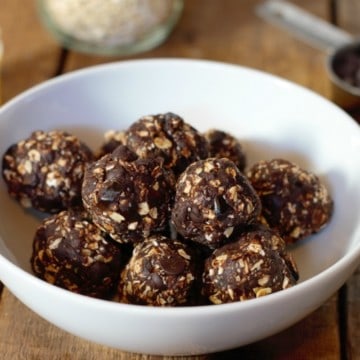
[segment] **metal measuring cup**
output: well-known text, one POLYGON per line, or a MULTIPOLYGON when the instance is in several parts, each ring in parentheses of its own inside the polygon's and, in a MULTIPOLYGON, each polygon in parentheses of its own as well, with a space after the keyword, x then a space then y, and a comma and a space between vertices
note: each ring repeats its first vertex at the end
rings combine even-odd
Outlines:
POLYGON ((298 7, 283 0, 268 0, 258 6, 256 9, 258 15, 268 21, 283 28, 313 46, 327 53, 326 64, 326 69, 331 81, 332 100, 343 108, 350 109, 360 105, 360 42, 356 40, 354 36, 327 22, 309 13, 298 7), (352 66, 345 61, 355 61, 354 57, 358 57, 358 67, 357 71, 358 81, 358 85, 354 85, 350 83, 350 79, 346 78, 346 74, 341 74, 341 66, 352 66))

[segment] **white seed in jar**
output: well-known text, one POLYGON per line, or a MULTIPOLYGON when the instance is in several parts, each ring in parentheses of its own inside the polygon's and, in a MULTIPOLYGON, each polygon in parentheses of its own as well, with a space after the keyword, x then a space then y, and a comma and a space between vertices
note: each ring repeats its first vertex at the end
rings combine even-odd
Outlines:
POLYGON ((87 41, 97 44, 112 46, 129 44, 133 43, 145 35, 153 28, 165 22, 172 12, 175 0, 80 0, 44 0, 45 9, 52 20, 62 31, 82 41, 87 41))

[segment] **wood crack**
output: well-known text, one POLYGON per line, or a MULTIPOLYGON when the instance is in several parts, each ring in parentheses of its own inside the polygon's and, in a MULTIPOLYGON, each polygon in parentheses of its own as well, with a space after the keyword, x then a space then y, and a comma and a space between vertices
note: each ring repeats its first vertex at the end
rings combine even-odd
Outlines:
POLYGON ((338 24, 338 15, 337 17, 338 11, 338 0, 329 0, 329 20, 332 24, 337 26, 338 24))
POLYGON ((61 48, 61 49, 58 60, 57 65, 54 72, 53 77, 55 77, 62 74, 64 71, 65 66, 68 56, 69 52, 67 49, 63 48, 61 48))
POLYGON ((338 294, 337 308, 338 316, 339 329, 340 349, 340 355, 341 360, 348 360, 348 319, 347 321, 348 313, 348 309, 347 305, 348 295, 347 296, 348 288, 346 284, 339 289, 338 294))

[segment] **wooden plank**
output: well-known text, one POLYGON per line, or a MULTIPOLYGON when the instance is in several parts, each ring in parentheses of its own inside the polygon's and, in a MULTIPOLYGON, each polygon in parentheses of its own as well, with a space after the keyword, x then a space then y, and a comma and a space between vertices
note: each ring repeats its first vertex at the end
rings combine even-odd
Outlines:
POLYGON ((347 332, 348 336, 347 341, 347 351, 349 359, 360 359, 360 298, 360 266, 353 276, 352 276, 347 283, 347 332))
MULTIPOLYGON (((360 266, 352 277, 348 281, 346 285, 346 301, 347 309, 346 323, 347 329, 346 350, 348 359, 360 359, 360 315, 359 311, 360 307, 360 266)), ((360 12, 360 4, 358 0, 337 0, 336 3, 338 17, 337 18, 338 25, 342 28, 355 35, 355 36, 359 36, 360 30, 359 16, 360 12)), ((355 109, 350 113, 360 124, 360 109, 355 109)))
POLYGON ((337 21, 339 26, 343 29, 356 36, 358 36, 360 29, 359 17, 360 11, 360 2, 357 0, 336 0, 337 14, 337 21))
POLYGON ((117 359, 126 360, 131 359, 154 360, 160 359, 167 360, 171 359, 194 360, 207 360, 240 358, 245 359, 257 359, 261 358, 272 359, 326 359, 333 360, 340 359, 340 351, 337 330, 337 300, 335 295, 320 308, 299 323, 284 331, 269 338, 235 350, 220 353, 190 357, 164 357, 134 354, 120 351, 75 337, 57 328, 39 317, 23 305, 5 289, 0 306, 0 359, 11 359, 26 358, 30 354, 32 359, 48 359, 51 353, 51 359, 84 359, 86 353, 86 359, 117 359))
POLYGON ((43 27, 37 15, 36 1, 22 0, 1 0, 0 23, 4 45, 4 53, 2 75, 3 101, 7 101, 17 94, 40 82, 44 81, 54 74, 59 56, 60 49, 58 45, 43 27))
POLYGON ((93 343, 76 337, 64 331, 60 330, 39 317, 19 302, 10 292, 5 289, 0 306, 0 359, 8 360, 25 359, 41 359, 62 360, 67 359, 96 360, 100 359, 113 360, 155 360, 160 359, 167 360, 171 359, 194 360, 201 360, 205 358, 204 356, 189 357, 170 357, 166 356, 162 357, 128 353, 93 343))
POLYGON ((321 307, 303 320, 286 330, 278 334, 258 342, 249 345, 242 348, 220 354, 215 358, 222 359, 273 359, 282 360, 289 359, 293 360, 314 359, 322 359, 333 360, 340 359, 340 345, 338 340, 337 313, 337 295, 334 295, 321 307))
MULTIPOLYGON (((357 38, 359 37, 360 29, 359 15, 360 13, 360 2, 357 0, 332 0, 335 4, 337 16, 336 20, 338 26, 352 34, 357 38)), ((360 107, 349 110, 349 114, 360 124, 360 107)))

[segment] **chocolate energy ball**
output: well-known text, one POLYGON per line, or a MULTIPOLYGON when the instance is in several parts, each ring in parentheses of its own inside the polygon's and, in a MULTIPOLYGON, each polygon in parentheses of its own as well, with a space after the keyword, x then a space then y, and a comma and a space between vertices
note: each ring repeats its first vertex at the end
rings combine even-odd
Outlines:
POLYGON ((172 169, 176 175, 180 174, 189 164, 197 160, 209 157, 209 148, 208 143, 204 136, 191 126, 185 122, 182 118, 175 114, 169 112, 164 114, 144 116, 130 126, 126 132, 127 142, 127 146, 135 152, 141 158, 150 158, 161 156, 164 160, 164 166, 169 169, 172 169))
POLYGON ((215 250, 210 257, 206 259, 202 278, 203 282, 202 291, 203 295, 208 298, 211 303, 218 304, 240 301, 261 297, 294 286, 298 278, 298 272, 295 264, 290 255, 285 253, 283 240, 279 237, 275 231, 267 230, 263 228, 251 228, 246 231, 241 232, 235 241, 215 250))
POLYGON ((157 158, 151 159, 140 159, 125 146, 119 146, 111 153, 88 165, 85 172, 82 190, 83 205, 91 216, 95 224, 108 233, 112 238, 120 243, 136 243, 153 232, 160 232, 167 226, 174 195, 175 179, 172 172, 163 168, 161 159, 157 158))
POLYGON ((50 283, 76 293, 99 298, 109 298, 116 290, 122 265, 122 253, 119 247, 108 236, 92 223, 87 214, 82 210, 66 210, 46 218, 38 228, 34 237, 31 263, 34 273, 40 278, 50 283))
POLYGON ((233 161, 239 169, 239 170, 243 172, 245 168, 246 164, 246 156, 240 143, 237 139, 228 133, 220 130, 215 129, 211 129, 204 134, 209 143, 210 149, 210 156, 212 157, 221 158, 225 157, 233 161))
POLYGON ((75 136, 63 131, 56 130, 48 132, 35 131, 28 138, 10 146, 3 157, 2 173, 10 195, 20 202, 24 208, 33 208, 42 212, 55 213, 67 208, 81 204, 81 186, 86 162, 93 161, 93 155, 90 149, 75 136))
POLYGON ((235 228, 256 221, 261 211, 261 206, 259 198, 247 179, 233 162, 226 158, 207 158, 193 163, 182 173, 177 182, 175 200, 172 215, 172 221, 176 230, 184 237, 216 249, 229 239, 235 228))
POLYGON ((108 130, 108 131, 104 133, 104 142, 101 147, 97 155, 97 159, 108 153, 110 153, 116 149, 119 145, 126 145, 126 138, 125 133, 124 131, 108 130))
POLYGON ((196 276, 192 254, 184 243, 160 235, 148 237, 141 243, 135 245, 132 257, 122 272, 119 287, 119 295, 120 301, 136 304, 158 306, 175 306, 187 304, 192 294, 192 290, 196 276))
POLYGON ((274 159, 270 161, 261 161, 253 165, 249 170, 247 174, 248 178, 260 197, 262 204, 262 215, 270 227, 277 230, 287 243, 293 243, 309 235, 317 232, 321 229, 328 223, 333 211, 333 201, 328 191, 316 175, 301 168, 297 165, 289 161, 282 159, 274 159))

